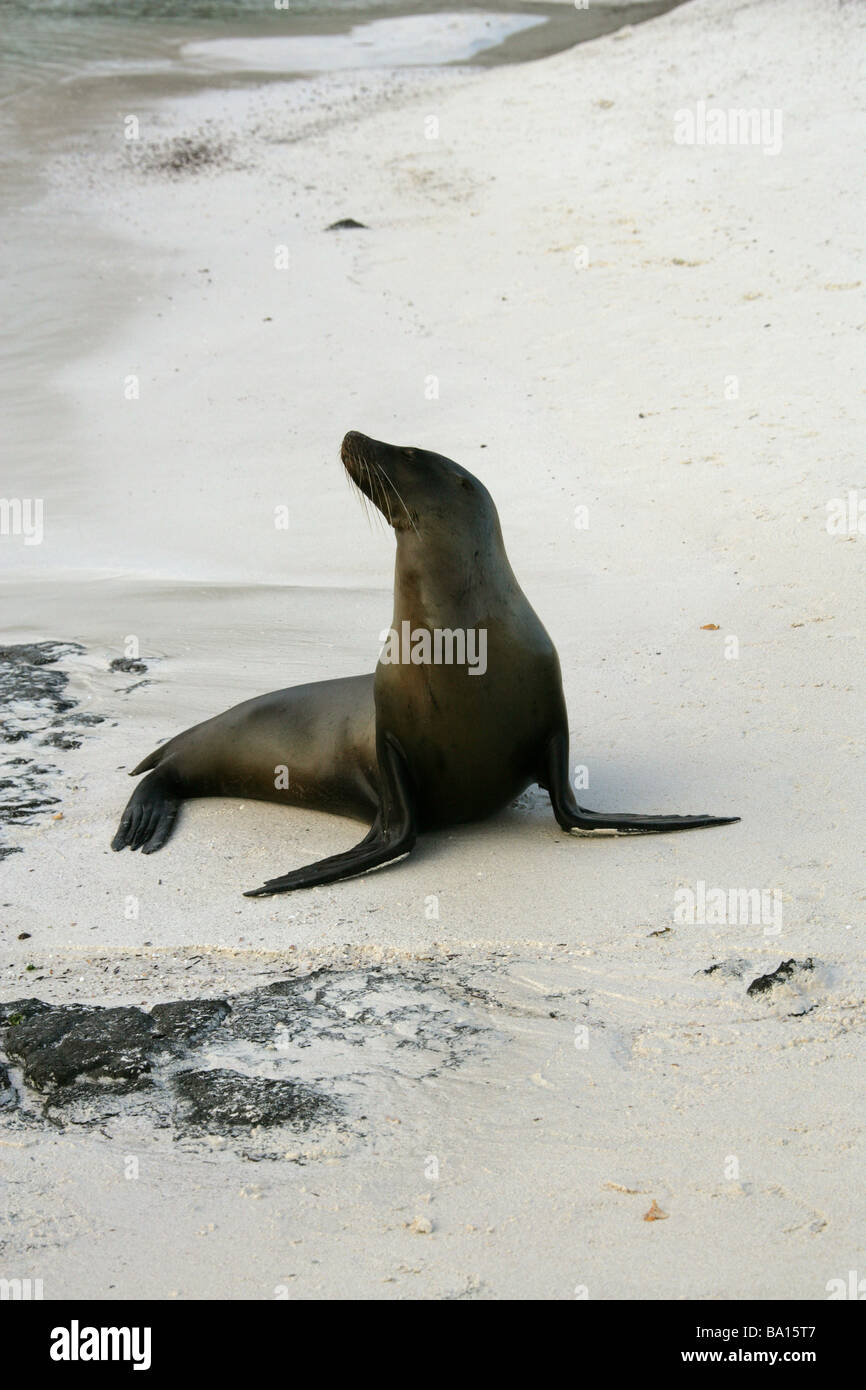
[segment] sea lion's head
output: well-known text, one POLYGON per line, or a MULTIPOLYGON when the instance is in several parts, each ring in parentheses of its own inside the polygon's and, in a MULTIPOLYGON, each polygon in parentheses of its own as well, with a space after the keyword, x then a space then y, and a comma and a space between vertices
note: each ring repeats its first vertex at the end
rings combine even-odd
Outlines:
POLYGON ((440 539, 447 534, 459 536, 495 528, 498 533, 498 518, 493 500, 484 485, 467 470, 449 458, 420 448, 395 446, 373 439, 352 430, 343 439, 340 458, 352 482, 374 504, 397 533, 412 533, 420 539, 440 539))

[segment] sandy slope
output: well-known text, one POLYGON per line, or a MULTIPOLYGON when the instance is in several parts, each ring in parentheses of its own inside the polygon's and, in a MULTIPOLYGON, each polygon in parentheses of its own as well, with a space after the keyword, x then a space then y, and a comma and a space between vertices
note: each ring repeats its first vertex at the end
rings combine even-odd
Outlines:
MULTIPOLYGON (((146 113, 148 142, 204 131, 224 156, 199 176, 171 177, 131 167, 114 119, 54 173, 57 208, 82 187, 98 200, 108 302, 139 306, 61 371, 65 470, 34 446, 22 491, 42 489, 52 521, 5 639, 76 638, 88 650, 71 664, 73 692, 112 721, 57 761, 66 787, 62 819, 15 833, 25 851, 5 861, 4 993, 102 994, 105 972, 140 970, 128 953, 148 942, 147 1002, 184 992, 182 956, 192 945, 262 953, 297 947, 312 961, 343 946, 425 953, 433 940, 473 961, 498 945, 500 982, 543 968, 542 997, 565 997, 565 1019, 523 1032, 511 1015, 501 1051, 447 1075, 443 1107, 408 1087, 399 1133, 375 1104, 377 1144, 354 1143, 334 1166, 260 1165, 267 1230, 247 1224, 248 1202, 228 1203, 194 1155, 176 1170, 152 1147, 160 1189, 147 1223, 179 1232, 176 1278, 160 1237, 145 1237, 132 1267, 108 1195, 118 1155, 91 1137, 39 1145, 44 1184, 67 1182, 56 1231, 34 1236, 38 1191, 25 1187, 11 1230, 18 1252, 44 1250, 62 1292, 245 1293, 281 1282, 290 1227, 300 1294, 569 1297, 580 1283, 595 1297, 823 1296, 826 1281, 862 1263, 862 1124, 856 1104, 863 1049, 860 538, 827 535, 826 502, 864 484, 855 420, 855 334, 862 320, 862 200, 850 154, 863 127, 855 69, 863 16, 853 4, 696 1, 663 20, 530 66, 456 76, 376 79, 357 100, 344 78, 298 88, 202 95, 146 113), (260 689, 368 668, 390 614, 391 538, 368 531, 336 463, 339 438, 347 427, 448 452, 479 474, 497 497, 513 564, 561 650, 576 760, 589 768, 588 803, 603 809, 740 812, 741 826, 682 838, 586 842, 561 835, 539 793, 495 822, 431 840, 400 869, 293 898, 248 902, 241 889, 353 842, 350 823, 216 801, 190 807, 169 849, 147 861, 106 847, 129 787, 121 773, 161 738, 260 689), (697 102, 783 110, 783 151, 676 145, 674 113, 697 102), (778 892, 784 927, 674 925, 676 888, 697 882, 778 892), (449 1160, 432 1237, 408 1236, 432 1131, 449 1160), (808 984, 755 1002, 744 986, 787 956, 816 962, 808 984), (126 695, 106 665, 136 633, 152 682, 126 695), (579 984, 596 1026, 586 1053, 573 1047, 579 984), (744 977, 696 973, 732 957, 748 961, 744 977), (324 234, 343 215, 368 223, 368 232, 324 234), (98 1236, 102 1255, 88 1276, 82 1252, 98 1236), (213 1220, 205 1265, 193 1231, 213 1220), (273 507, 289 505, 290 531, 274 531, 273 507), (120 383, 138 374, 141 399, 125 402, 120 383), (654 1196, 670 1219, 640 1222, 654 1196), (290 270, 274 269, 274 246, 288 246, 290 270), (589 530, 575 529, 576 506, 589 507, 589 530)), ((252 953, 242 963, 280 971, 279 958, 252 953)))

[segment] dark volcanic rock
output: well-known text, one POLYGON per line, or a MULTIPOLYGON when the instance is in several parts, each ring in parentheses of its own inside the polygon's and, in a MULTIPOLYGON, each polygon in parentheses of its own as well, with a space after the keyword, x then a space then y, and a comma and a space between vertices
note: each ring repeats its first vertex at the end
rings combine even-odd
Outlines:
POLYGON ((51 1009, 50 1005, 36 998, 24 998, 6 1002, 0 1004, 0 1028, 19 1025, 39 1014, 47 1012, 51 1009))
POLYGON ((325 230, 369 229, 366 225, 350 217, 337 220, 328 226, 325 230))
POLYGON ((226 1001, 215 999, 179 1001, 157 1004, 151 1010, 151 1016, 161 1037, 174 1042, 189 1041, 218 1026, 230 1015, 231 1009, 226 1001))
POLYGON ((142 660, 134 658, 115 658, 110 663, 109 669, 113 672, 119 672, 141 674, 147 671, 148 667, 142 660))
POLYGON ((115 1082, 109 1086, 102 1082, 81 1082, 56 1088, 45 1096, 42 1109, 45 1118, 57 1124, 87 1126, 101 1125, 113 1118, 139 1115, 162 1127, 168 1123, 168 1115, 160 1113, 168 1108, 160 1105, 160 1091, 149 1076, 140 1076, 132 1080, 115 1082))
POLYGON ((68 1085, 80 1077, 128 1080, 136 1078, 150 1069, 149 1057, 156 1028, 150 1017, 140 1009, 129 1007, 103 1009, 80 1006, 51 1008, 6 1031, 4 1041, 7 1056, 22 1063, 25 1081, 37 1091, 68 1085))
POLYGON ((799 962, 793 958, 781 962, 775 971, 758 977, 748 986, 747 993, 750 996, 766 993, 779 984, 786 982, 793 976, 800 973, 813 971, 815 966, 811 957, 799 962))
MULTIPOLYGON (((233 1007, 224 999, 178 1000, 155 1005, 150 1014, 136 1007, 55 1006, 30 997, 0 1004, 0 1042, 5 1055, 22 1068, 26 1087, 42 1094, 42 1117, 54 1123, 88 1126, 140 1114, 160 1126, 173 1123, 179 1131, 194 1134, 286 1126, 306 1130, 314 1120, 330 1118, 337 1111, 332 1102, 305 1084, 224 1068, 214 1070, 187 1068, 201 1042, 236 1023, 233 1007), (177 1071, 179 1058, 188 1066, 177 1071)), ((273 1005, 280 1020, 300 1005, 302 1014, 310 1002, 295 997, 303 981, 287 982, 277 995, 254 991, 241 999, 245 1008, 265 1007, 261 1030, 272 1050, 275 1020, 267 1004, 273 1005)), ((0 1064, 0 1108, 17 1104, 18 1098, 0 1064)), ((248 1027, 237 1034, 245 1043, 247 1031, 248 1027)))
POLYGON ((11 1082, 7 1068, 0 1063, 0 1109, 6 1109, 14 1107, 17 1102, 17 1098, 11 1082))
POLYGON ((176 1137, 198 1142, 206 1135, 234 1135, 245 1152, 284 1154, 287 1140, 279 1130, 298 1133, 337 1123, 343 1131, 365 1121, 371 1078, 384 1077, 389 1087, 432 1078, 488 1045, 494 1035, 485 1018, 491 995, 438 965, 404 963, 398 966, 323 967, 222 998, 165 1001, 146 1012, 137 1007, 56 1006, 25 997, 0 1006, 0 1054, 22 1068, 24 1086, 16 1084, 18 1122, 83 1126, 134 1121, 173 1129, 176 1137))
POLYGON ((225 1069, 181 1071, 173 1079, 181 1105, 180 1116, 187 1125, 195 1129, 213 1130, 261 1127, 287 1124, 304 1129, 330 1108, 325 1098, 307 1088, 291 1082, 247 1075, 225 1069))

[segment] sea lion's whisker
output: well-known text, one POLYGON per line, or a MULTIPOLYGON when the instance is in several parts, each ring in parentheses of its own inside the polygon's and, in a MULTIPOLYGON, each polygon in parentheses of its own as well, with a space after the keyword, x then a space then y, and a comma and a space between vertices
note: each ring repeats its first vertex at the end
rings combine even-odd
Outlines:
POLYGON ((419 532, 402 496, 396 486, 390 478, 380 470, 382 476, 385 482, 390 486, 397 497, 415 534, 419 536, 419 532))
POLYGON ((370 491, 370 497, 375 509, 375 517, 380 529, 384 531, 384 519, 382 511, 376 499, 377 494, 376 492, 375 477, 367 460, 363 460, 363 465, 367 478, 370 491))
POLYGON ((352 490, 360 497, 368 525, 372 530, 372 525, 367 495, 354 475, 347 465, 351 464, 356 468, 363 468, 363 461, 359 459, 351 448, 346 448, 347 457, 344 461, 344 471, 352 490))
POLYGON ((367 523, 369 528, 372 529, 372 521, 368 505, 368 500, 362 488, 352 480, 353 490, 360 499, 367 523))
POLYGON ((393 524, 390 502, 385 491, 382 472, 378 464, 374 462, 374 476, 376 496, 379 500, 377 504, 379 507, 380 515, 387 520, 389 525, 393 524))

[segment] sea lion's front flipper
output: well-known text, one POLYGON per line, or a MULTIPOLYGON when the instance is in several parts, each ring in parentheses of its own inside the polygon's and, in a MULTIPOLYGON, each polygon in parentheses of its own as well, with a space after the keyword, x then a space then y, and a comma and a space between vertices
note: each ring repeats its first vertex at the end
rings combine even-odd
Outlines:
POLYGON ((598 813, 579 806, 574 798, 569 779, 569 754, 567 733, 556 734, 550 741, 547 751, 547 764, 542 782, 548 791, 556 818, 563 829, 581 831, 585 833, 660 833, 729 824, 739 821, 740 817, 694 816, 664 816, 618 813, 598 813))
POLYGON ((379 738, 377 747, 382 789, 380 810, 373 825, 365 838, 351 850, 324 859, 269 881, 257 889, 247 891, 243 896, 260 897, 320 885, 359 875, 408 854, 414 846, 416 835, 416 823, 408 773, 404 756, 396 740, 387 734, 379 738))

